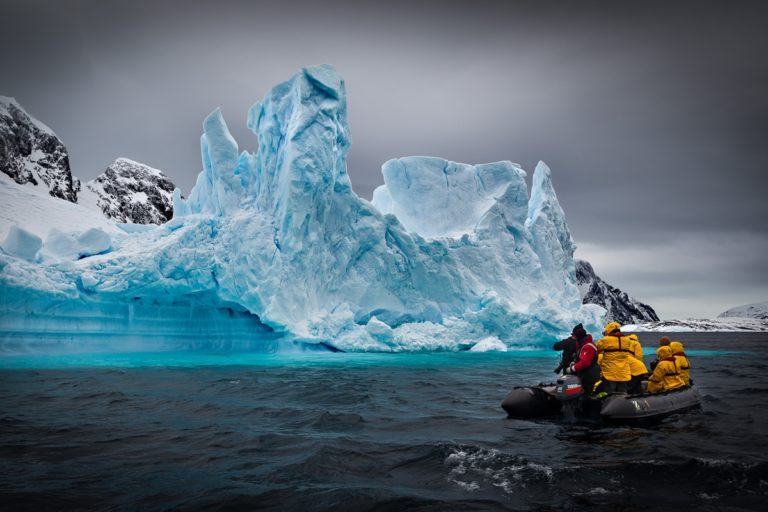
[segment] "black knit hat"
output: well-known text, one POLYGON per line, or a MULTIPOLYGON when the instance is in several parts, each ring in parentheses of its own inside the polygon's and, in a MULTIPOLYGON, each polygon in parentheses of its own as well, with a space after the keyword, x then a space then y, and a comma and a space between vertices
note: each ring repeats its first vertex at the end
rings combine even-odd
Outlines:
POLYGON ((572 331, 572 335, 576 337, 578 339, 580 339, 587 335, 586 331, 581 323, 574 327, 572 331))

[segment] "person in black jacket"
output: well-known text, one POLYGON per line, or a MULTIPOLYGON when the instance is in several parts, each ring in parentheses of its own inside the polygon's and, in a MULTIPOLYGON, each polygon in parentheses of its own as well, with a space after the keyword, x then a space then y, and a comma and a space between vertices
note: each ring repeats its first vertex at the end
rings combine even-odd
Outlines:
MULTIPOLYGON (((559 374, 573 363, 577 352, 578 352, 578 343, 576 337, 574 335, 555 343, 553 346, 553 350, 562 351, 561 360, 559 366, 554 371, 554 373, 559 374)), ((582 325, 580 324, 574 328, 574 332, 582 325)))

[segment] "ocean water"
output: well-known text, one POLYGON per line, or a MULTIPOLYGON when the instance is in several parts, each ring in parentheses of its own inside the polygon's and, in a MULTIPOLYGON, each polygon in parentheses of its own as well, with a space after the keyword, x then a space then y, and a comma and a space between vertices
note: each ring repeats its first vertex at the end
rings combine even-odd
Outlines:
MULTIPOLYGON (((507 419, 499 404, 513 386, 553 380, 557 354, 546 350, 493 353, 368 354, 295 353, 287 354, 186 353, 0 357, 0 508, 7 510, 506 510, 763 510, 768 496, 768 334, 710 333, 675 335, 686 344, 704 408, 672 417, 652 427, 608 427, 561 421, 507 419)), ((658 335, 642 335, 647 354, 652 354, 658 335)))

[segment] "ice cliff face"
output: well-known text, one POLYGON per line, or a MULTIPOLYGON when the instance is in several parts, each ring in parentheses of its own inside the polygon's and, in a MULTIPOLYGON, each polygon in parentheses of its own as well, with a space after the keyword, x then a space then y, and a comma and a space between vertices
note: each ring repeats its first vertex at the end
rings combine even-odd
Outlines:
POLYGON ((653 308, 631 297, 626 293, 610 285, 597 276, 591 264, 582 260, 575 260, 575 267, 577 283, 582 295, 583 304, 594 304, 602 307, 607 310, 605 321, 614 321, 624 324, 633 324, 660 321, 653 308))
POLYGON ((741 318, 753 318, 763 320, 768 320, 768 302, 760 302, 762 303, 757 303, 740 306, 732 308, 718 315, 718 318, 728 318, 732 317, 741 318))
MULTIPOLYGON (((195 311, 208 311, 207 329, 244 339, 327 344, 343 350, 377 350, 460 349, 534 342, 567 333, 574 322, 599 323, 603 309, 582 304, 574 273, 572 240, 551 183, 550 171, 542 162, 536 167, 530 201, 522 168, 509 162, 472 166, 417 156, 388 162, 384 168, 385 186, 377 191, 373 205, 352 192, 345 165, 349 143, 344 82, 331 66, 309 67, 273 89, 249 111, 248 126, 259 139, 258 153, 240 152, 218 109, 204 120, 201 142, 203 169, 187 201, 174 192, 174 219, 158 228, 113 237, 110 251, 63 265, 43 265, 0 254, 1 305, 4 319, 21 311, 43 311, 54 329, 71 328, 87 310, 93 331, 114 329, 114 318, 122 318, 121 336, 149 332, 153 326, 196 329, 200 325, 195 311)), ((0 330, 20 332, 13 322, 0 330)))
POLYGON ((54 133, 45 125, 28 115, 13 98, 0 96, 0 170, 17 183, 45 187, 51 196, 77 203, 77 195, 80 189, 80 181, 72 176, 66 148, 54 133))
POLYGON ((86 190, 81 195, 81 203, 95 202, 95 206, 107 217, 117 222, 141 224, 161 224, 171 219, 173 215, 172 193, 175 187, 171 180, 159 170, 125 158, 119 158, 95 179, 86 183, 86 190), (90 193, 96 196, 91 198, 85 197, 90 193))

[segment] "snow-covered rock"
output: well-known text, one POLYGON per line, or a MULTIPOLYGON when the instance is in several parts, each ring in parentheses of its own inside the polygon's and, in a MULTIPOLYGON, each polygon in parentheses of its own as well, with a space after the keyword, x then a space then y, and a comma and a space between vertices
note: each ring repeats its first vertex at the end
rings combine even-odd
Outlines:
POLYGON ((659 318, 651 306, 645 304, 631 297, 621 290, 612 286, 601 279, 595 272, 591 264, 582 260, 575 260, 576 279, 584 304, 596 304, 608 310, 604 321, 614 321, 624 324, 659 321, 659 318))
POLYGON ((0 308, 7 330, 15 335, 39 321, 52 333, 70 333, 86 314, 89 332, 103 336, 144 337, 158 329, 167 336, 198 338, 196 311, 231 311, 231 315, 209 315, 207 329, 231 334, 227 318, 251 326, 251 340, 326 344, 345 350, 455 350, 492 348, 543 341, 564 335, 579 321, 596 329, 604 310, 594 305, 583 305, 575 277, 572 239, 552 185, 550 169, 541 162, 536 168, 529 200, 523 169, 509 162, 471 166, 422 157, 403 159, 409 177, 385 171, 385 187, 394 209, 387 215, 353 193, 346 169, 346 154, 350 143, 344 82, 330 65, 307 68, 274 88, 248 112, 248 125, 258 138, 258 153, 240 152, 218 109, 204 120, 201 142, 203 169, 187 201, 174 194, 174 219, 158 227, 112 235, 112 251, 63 264, 37 264, 0 254, 0 308), (424 221, 405 206, 419 201, 435 208, 424 221), (450 176, 435 170, 443 165, 450 169, 450 176))
POLYGON ((19 184, 28 184, 44 188, 51 196, 77 203, 77 195, 80 189, 80 181, 72 176, 67 149, 51 129, 31 116, 12 98, 0 96, 0 171, 19 184))
POLYGON ((727 318, 731 317, 746 318, 752 318, 764 320, 768 320, 768 302, 764 302, 756 303, 734 307, 718 315, 718 318, 727 318))
POLYGON ((172 195, 175 187, 171 180, 161 171, 126 158, 119 158, 105 170, 105 172, 87 183, 80 196, 80 204, 96 208, 109 218, 117 222, 141 224, 161 224, 171 219, 173 215, 172 195))
POLYGON ((768 331, 768 320, 752 318, 742 318, 735 317, 731 318, 703 319, 670 320, 622 325, 622 331, 629 332, 719 332, 740 332, 759 331, 763 332, 768 331))
POLYGON ((173 216, 172 196, 175 185, 161 171, 125 158, 119 158, 95 179, 86 183, 86 187, 81 189, 81 181, 71 173, 67 149, 51 129, 30 115, 12 98, 0 96, 0 171, 19 184, 43 190, 52 196, 102 212, 107 218, 126 223, 161 224, 173 216))

